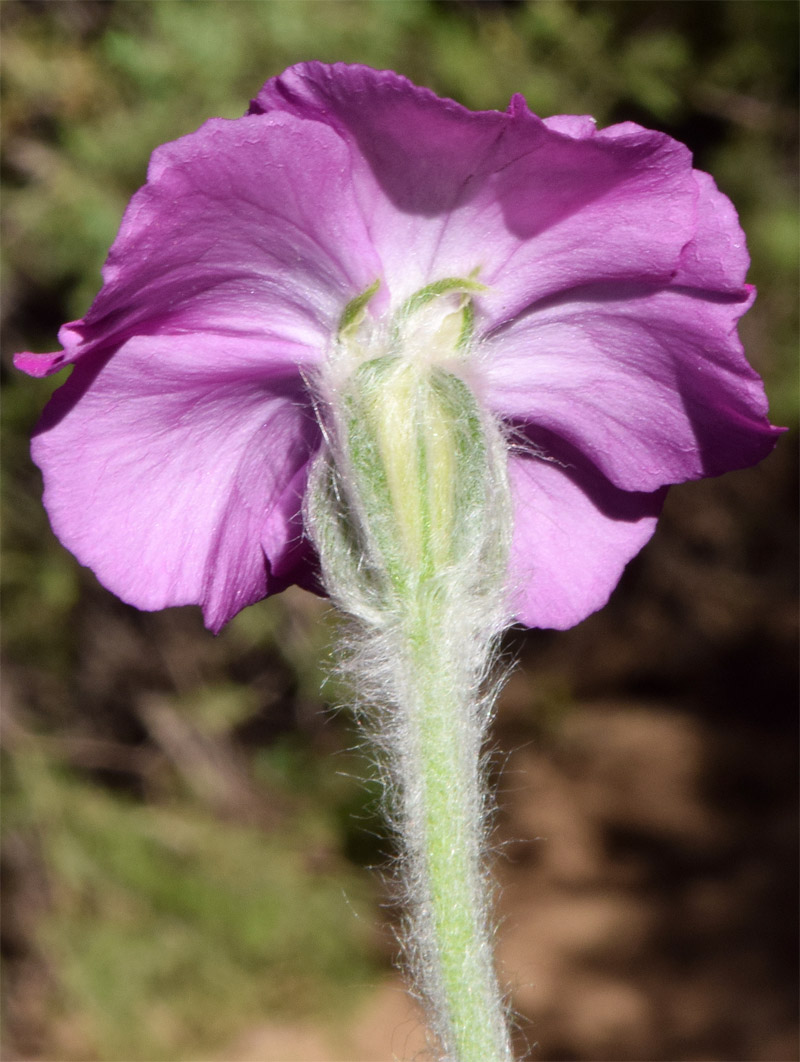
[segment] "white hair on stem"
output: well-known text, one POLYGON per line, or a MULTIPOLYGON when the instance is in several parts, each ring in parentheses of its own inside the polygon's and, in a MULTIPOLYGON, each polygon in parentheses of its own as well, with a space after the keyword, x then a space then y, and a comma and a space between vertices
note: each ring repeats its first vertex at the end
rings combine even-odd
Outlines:
POLYGON ((489 808, 482 750, 499 682, 497 660, 499 637, 510 622, 506 578, 512 516, 506 470, 507 447, 500 424, 479 405, 467 384, 440 355, 458 349, 452 318, 464 311, 464 293, 474 283, 448 280, 430 298, 424 290, 413 311, 445 297, 449 301, 431 318, 433 354, 418 355, 424 337, 416 320, 410 352, 402 339, 376 347, 353 339, 366 299, 357 305, 340 329, 340 346, 317 382, 318 410, 326 442, 312 473, 305 517, 321 558, 325 586, 333 601, 352 618, 340 643, 340 665, 351 684, 360 721, 367 725, 379 752, 388 820, 400 842, 399 885, 407 916, 403 944, 414 986, 425 1002, 441 1058, 458 1062, 509 1062, 511 1055, 505 1006, 494 974, 488 879, 484 856, 489 808))

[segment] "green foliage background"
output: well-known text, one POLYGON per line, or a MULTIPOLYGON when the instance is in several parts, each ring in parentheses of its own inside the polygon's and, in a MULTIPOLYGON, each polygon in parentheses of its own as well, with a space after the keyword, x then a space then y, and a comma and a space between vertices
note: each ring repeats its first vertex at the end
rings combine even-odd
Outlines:
MULTIPOLYGON (((26 444, 50 385, 21 377, 8 368, 14 349, 52 350, 58 325, 84 313, 99 285, 99 271, 130 194, 142 183, 152 148, 191 131, 211 115, 238 117, 264 80, 300 59, 357 61, 396 70, 473 108, 505 108, 512 92, 522 92, 537 113, 591 113, 603 124, 630 118, 685 140, 737 206, 749 238, 759 299, 742 330, 752 361, 766 378, 776 422, 797 424, 797 6, 789 0, 719 0, 715 2, 434 2, 430 0, 51 0, 43 3, 7 0, 0 6, 3 34, 4 589, 6 850, 10 881, 17 886, 7 944, 9 1033, 25 1057, 126 1060, 195 1058, 214 1050, 256 1015, 343 1013, 387 964, 371 930, 375 885, 362 866, 377 857, 367 826, 374 814, 368 794, 348 776, 365 772, 341 721, 319 715, 319 667, 326 641, 325 618, 295 598, 267 603, 241 616, 212 646, 193 612, 143 618, 108 598, 52 537, 40 505, 38 480, 26 444)), ((792 472, 784 466, 777 490, 787 492, 792 472)))

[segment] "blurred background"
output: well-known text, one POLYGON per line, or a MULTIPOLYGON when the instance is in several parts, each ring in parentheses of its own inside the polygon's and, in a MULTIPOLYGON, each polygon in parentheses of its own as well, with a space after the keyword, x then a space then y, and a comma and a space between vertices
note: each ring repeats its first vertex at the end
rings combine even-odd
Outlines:
MULTIPOLYGON (((340 1062, 426 1056, 420 1020, 393 969, 397 917, 379 871, 391 850, 377 814, 368 761, 335 684, 325 677, 333 620, 323 602, 296 590, 249 609, 214 639, 193 609, 143 615, 114 600, 54 540, 42 509, 40 477, 28 458, 29 436, 55 380, 34 382, 12 371, 13 350, 53 350, 58 325, 87 311, 127 199, 142 182, 152 148, 193 130, 209 116, 238 117, 264 80, 299 59, 359 61, 396 70, 473 108, 504 108, 518 90, 538 114, 592 113, 602 125, 629 118, 684 140, 737 206, 749 239, 759 299, 741 327, 750 358, 766 380, 775 422, 797 428, 797 5, 791 0, 689 3, 412 0, 6 1, 0 5, 3 39, 3 659, 5 1059, 117 1062, 192 1060, 340 1062)), ((507 649, 521 661, 502 698, 492 739, 499 804, 494 842, 500 901, 499 965, 517 1008, 519 1054, 539 1060, 796 1060, 797 441, 794 432, 760 468, 672 490, 656 538, 628 570, 609 607, 570 632, 513 631, 507 649)))

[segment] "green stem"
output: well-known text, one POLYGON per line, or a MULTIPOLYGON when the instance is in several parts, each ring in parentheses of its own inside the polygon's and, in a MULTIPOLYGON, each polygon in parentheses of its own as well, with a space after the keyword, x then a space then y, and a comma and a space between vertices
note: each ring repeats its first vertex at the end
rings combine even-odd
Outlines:
POLYGON ((387 336, 370 328, 364 312, 375 285, 350 303, 343 314, 338 343, 319 388, 324 397, 326 449, 315 464, 305 514, 320 556, 325 585, 333 600, 359 622, 343 652, 353 674, 356 702, 374 722, 398 802, 393 809, 402 845, 401 883, 406 887, 411 924, 407 940, 414 984, 425 998, 443 1062, 512 1062, 503 1003, 493 968, 483 847, 485 824, 481 748, 492 706, 484 686, 496 640, 508 621, 506 574, 512 527, 504 434, 461 376, 444 366, 467 367, 473 323, 469 294, 481 286, 472 278, 443 278, 412 295, 389 323, 387 336))
POLYGON ((484 730, 475 700, 474 671, 462 665, 464 647, 453 645, 452 635, 443 637, 458 617, 446 616, 447 607, 435 594, 428 600, 419 600, 404 627, 407 666, 401 680, 406 702, 408 746, 400 758, 405 840, 412 877, 417 883, 415 940, 424 948, 417 961, 424 971, 421 977, 436 1016, 436 1030, 446 1057, 461 1062, 507 1062, 512 1058, 502 1000, 494 970, 487 907, 487 883, 482 858, 484 813, 479 753, 484 730))

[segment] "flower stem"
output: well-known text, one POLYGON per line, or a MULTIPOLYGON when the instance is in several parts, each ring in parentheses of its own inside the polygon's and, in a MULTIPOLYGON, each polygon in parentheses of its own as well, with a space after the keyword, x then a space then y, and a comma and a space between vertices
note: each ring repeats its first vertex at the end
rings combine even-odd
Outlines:
POLYGON ((412 297, 393 322, 387 349, 372 350, 363 307, 371 288, 346 308, 337 348, 319 383, 326 446, 312 470, 305 515, 320 557, 325 587, 334 601, 356 621, 339 657, 352 681, 361 720, 370 725, 388 777, 387 806, 400 841, 400 874, 409 922, 406 943, 413 984, 425 1000, 443 1062, 508 1062, 512 1059, 503 1003, 494 972, 489 924, 488 885, 482 853, 486 822, 481 751, 492 709, 491 670, 497 640, 508 623, 507 562, 511 536, 511 510, 504 439, 498 423, 482 407, 465 378, 436 362, 443 357, 451 368, 463 368, 469 343, 471 279, 448 278, 412 297))
POLYGON ((415 884, 411 917, 417 974, 433 1012, 435 1028, 446 1058, 466 1062, 507 1062, 511 1057, 504 1010, 494 971, 486 901, 487 883, 482 858, 484 813, 480 758, 483 727, 468 672, 448 632, 453 619, 437 597, 417 602, 402 631, 407 644, 403 672, 397 676, 406 702, 398 706, 406 714, 405 727, 408 740, 398 756, 402 828, 410 877, 415 884))

